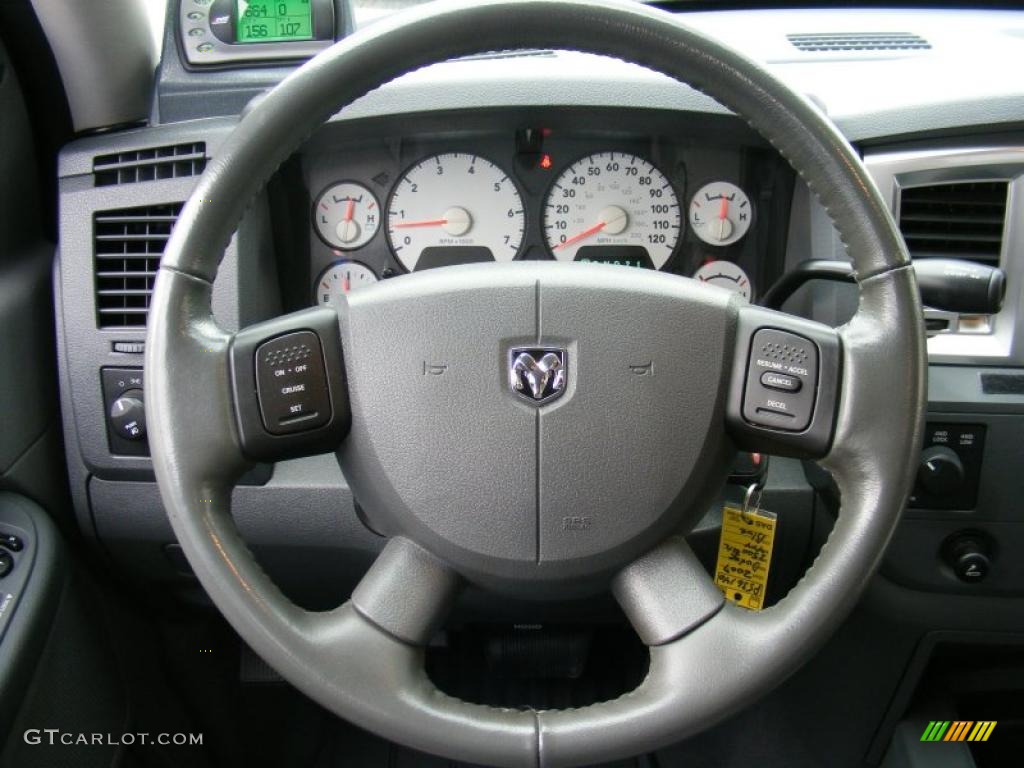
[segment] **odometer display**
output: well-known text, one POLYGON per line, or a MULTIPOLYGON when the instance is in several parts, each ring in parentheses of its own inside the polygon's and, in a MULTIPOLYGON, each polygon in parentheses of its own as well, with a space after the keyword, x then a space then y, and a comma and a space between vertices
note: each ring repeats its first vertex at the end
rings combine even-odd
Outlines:
POLYGON ((257 43, 308 40, 313 39, 312 16, 310 0, 236 0, 236 43, 257 43))
POLYGON ((681 231, 681 217, 678 199, 670 182, 652 163, 635 155, 619 152, 602 152, 582 158, 563 171, 549 190, 544 215, 545 238, 553 255, 559 260, 594 261, 663 268, 676 248, 681 231))

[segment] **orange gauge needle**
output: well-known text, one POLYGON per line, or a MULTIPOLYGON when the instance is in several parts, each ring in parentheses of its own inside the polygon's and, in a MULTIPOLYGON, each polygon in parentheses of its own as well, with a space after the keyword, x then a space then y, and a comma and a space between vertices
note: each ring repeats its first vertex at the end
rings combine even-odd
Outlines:
POLYGON ((347 222, 353 219, 355 204, 355 200, 349 199, 347 203, 344 219, 347 222))
POLYGON ((604 229, 607 225, 607 221, 602 221, 597 224, 583 231, 561 243, 553 247, 553 250, 558 250, 569 246, 579 241, 597 233, 604 229))
POLYGON ((347 273, 343 280, 342 285, 342 289, 343 293, 349 293, 351 289, 351 284, 349 276, 348 277, 347 273))
POLYGON ((727 217, 729 202, 728 198, 722 195, 720 199, 720 207, 718 217, 721 220, 725 220, 727 217))
POLYGON ((448 224, 448 219, 444 218, 439 219, 416 221, 396 223, 392 226, 395 228, 404 228, 420 227, 443 226, 448 224))

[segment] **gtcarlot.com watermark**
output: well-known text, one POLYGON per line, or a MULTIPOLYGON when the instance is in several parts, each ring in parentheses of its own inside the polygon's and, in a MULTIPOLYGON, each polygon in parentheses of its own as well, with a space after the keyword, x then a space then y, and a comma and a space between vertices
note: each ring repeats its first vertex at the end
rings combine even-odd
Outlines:
POLYGON ((49 729, 29 729, 25 731, 23 737, 26 744, 33 745, 100 746, 160 745, 165 746, 201 746, 203 742, 203 733, 151 733, 147 732, 125 733, 78 733, 47 728, 49 729))

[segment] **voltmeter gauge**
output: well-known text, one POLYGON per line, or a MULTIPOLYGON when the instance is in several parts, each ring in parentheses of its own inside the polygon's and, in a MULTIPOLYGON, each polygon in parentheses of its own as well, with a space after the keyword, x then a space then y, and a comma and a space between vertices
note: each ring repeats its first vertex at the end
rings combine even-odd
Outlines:
POLYGON ((699 189, 691 200, 689 211, 690 224, 696 235, 706 243, 718 246, 726 246, 738 242, 748 231, 753 219, 753 207, 744 191, 734 184, 722 180, 708 184, 699 189))
POLYGON ((372 269, 357 261, 343 261, 331 265, 321 274, 314 286, 316 303, 327 306, 335 306, 340 303, 347 294, 375 283, 378 279, 372 269))
POLYGON ((724 260, 713 260, 705 263, 694 273, 693 277, 705 283, 724 288, 739 294, 746 300, 750 301, 753 291, 749 278, 743 269, 734 263, 724 260))
POLYGON ((351 182, 341 182, 331 186, 320 195, 315 204, 314 219, 317 232, 326 243, 341 250, 353 250, 365 245, 378 231, 380 224, 380 213, 377 201, 373 194, 363 185, 351 182))

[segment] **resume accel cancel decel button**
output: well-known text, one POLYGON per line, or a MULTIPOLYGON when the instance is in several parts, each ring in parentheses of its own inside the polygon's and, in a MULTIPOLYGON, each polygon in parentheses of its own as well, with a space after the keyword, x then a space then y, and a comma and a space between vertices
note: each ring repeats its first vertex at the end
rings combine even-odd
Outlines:
POLYGON ((800 390, 802 385, 800 378, 786 374, 771 372, 764 372, 761 377, 761 384, 767 388, 785 392, 796 392, 800 390))
POLYGON ((277 435, 293 434, 321 427, 330 421, 332 414, 322 348, 319 338, 313 331, 298 331, 267 341, 258 348, 255 356, 257 391, 263 425, 268 432, 277 435))
POLYGON ((812 340, 788 331, 772 328, 760 328, 752 338, 743 403, 743 417, 749 423, 768 428, 791 432, 802 432, 811 424, 818 378, 819 355, 817 347, 812 340))

